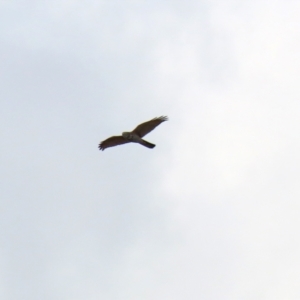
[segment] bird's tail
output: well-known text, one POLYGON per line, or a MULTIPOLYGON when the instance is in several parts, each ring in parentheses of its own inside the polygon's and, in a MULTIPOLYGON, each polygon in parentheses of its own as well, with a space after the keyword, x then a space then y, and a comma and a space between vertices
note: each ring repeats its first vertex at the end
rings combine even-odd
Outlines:
POLYGON ((148 148, 152 148, 151 149, 155 147, 156 145, 149 142, 145 140, 141 139, 140 142, 140 144, 148 148))

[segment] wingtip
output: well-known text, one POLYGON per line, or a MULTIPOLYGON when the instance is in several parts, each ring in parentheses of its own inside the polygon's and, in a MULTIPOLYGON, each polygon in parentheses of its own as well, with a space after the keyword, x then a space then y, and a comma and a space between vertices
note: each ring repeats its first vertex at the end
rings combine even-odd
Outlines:
POLYGON ((153 120, 158 119, 162 121, 168 121, 169 120, 168 116, 162 116, 154 118, 155 119, 153 120))

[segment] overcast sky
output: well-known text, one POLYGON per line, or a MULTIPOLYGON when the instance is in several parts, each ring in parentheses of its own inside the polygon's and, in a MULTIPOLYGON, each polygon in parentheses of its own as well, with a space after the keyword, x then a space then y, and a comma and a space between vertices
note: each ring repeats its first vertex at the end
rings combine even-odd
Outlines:
POLYGON ((300 140, 300 58, 300 2, 296 0, 264 0, 110 1, 98 0, 0 1, 0 161, 0 300, 207 300, 300 300, 300 140), (134 128, 138 123, 166 114, 170 118, 145 138, 157 146, 152 150, 133 143, 99 152, 97 145, 101 140, 134 128))

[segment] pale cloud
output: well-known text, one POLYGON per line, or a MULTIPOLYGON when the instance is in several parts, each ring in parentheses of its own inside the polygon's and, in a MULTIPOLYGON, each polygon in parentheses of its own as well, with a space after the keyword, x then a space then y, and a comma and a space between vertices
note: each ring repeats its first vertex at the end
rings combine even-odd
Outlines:
MULTIPOLYGON (((199 235, 207 225, 195 220, 189 227, 191 219, 202 219, 207 210, 207 206, 222 207, 224 215, 231 213, 231 221, 226 223, 216 219, 216 226, 223 226, 229 236, 236 236, 231 245, 236 252, 236 256, 228 270, 232 277, 226 279, 231 287, 222 295, 222 299, 298 299, 300 291, 297 285, 299 278, 299 243, 297 239, 299 224, 296 216, 299 209, 299 191, 297 184, 299 177, 299 159, 295 149, 300 149, 297 137, 299 130, 298 118, 300 109, 297 99, 300 93, 297 81, 300 68, 297 53, 300 48, 300 41, 298 37, 299 25, 297 14, 299 7, 298 3, 277 1, 275 7, 268 2, 239 5, 238 10, 220 10, 219 4, 212 8, 212 17, 213 23, 212 38, 225 38, 230 47, 228 63, 234 66, 229 82, 225 76, 221 83, 211 83, 211 89, 201 87, 206 84, 204 80, 199 80, 199 87, 192 90, 187 86, 181 98, 188 98, 188 105, 178 104, 182 116, 180 127, 182 131, 177 135, 174 143, 173 154, 165 174, 164 187, 174 210, 174 219, 180 223, 179 228, 186 227, 182 234, 186 237, 187 249, 194 249, 203 244, 203 239, 197 239, 197 234, 190 236, 192 228, 199 235)), ((187 261, 196 260, 199 256, 195 253, 187 261)), ((216 54, 222 52, 222 48, 214 49, 216 54)), ((196 278, 196 273, 191 267, 190 271, 196 278)), ((219 265, 225 264, 226 257, 219 265)), ((216 276, 212 281, 219 282, 216 276)), ((221 8, 227 7, 223 2, 221 8)), ((195 287, 195 300, 197 294, 195 287)))
POLYGON ((1 205, 0 292, 1 299, 173 299, 292 299, 299 299, 299 195, 299 83, 299 4, 295 1, 227 1, 152 2, 86 1, 59 1, 43 3, 32 1, 22 10, 14 1, 1 3, 3 27, 0 32, 3 43, 0 75, 3 85, 0 94, 3 104, 1 139, 6 143, 1 149, 1 180, 3 184, 1 205), (157 146, 153 152, 131 144, 98 153, 97 143, 108 136, 132 129, 141 122, 164 113, 171 118, 148 136, 157 146))

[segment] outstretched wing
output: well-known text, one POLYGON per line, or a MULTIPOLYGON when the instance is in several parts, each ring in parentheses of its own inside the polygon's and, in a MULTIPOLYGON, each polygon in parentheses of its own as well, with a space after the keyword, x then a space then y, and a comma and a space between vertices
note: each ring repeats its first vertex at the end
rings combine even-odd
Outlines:
POLYGON ((166 116, 160 116, 162 117, 155 118, 149 121, 143 123, 137 126, 132 132, 140 136, 141 137, 145 136, 147 134, 157 127, 157 126, 163 122, 168 120, 168 117, 166 116))
POLYGON ((124 136, 113 136, 103 141, 99 144, 98 148, 103 151, 104 150, 107 148, 116 146, 121 145, 127 143, 129 143, 129 141, 124 138, 122 137, 124 136))

